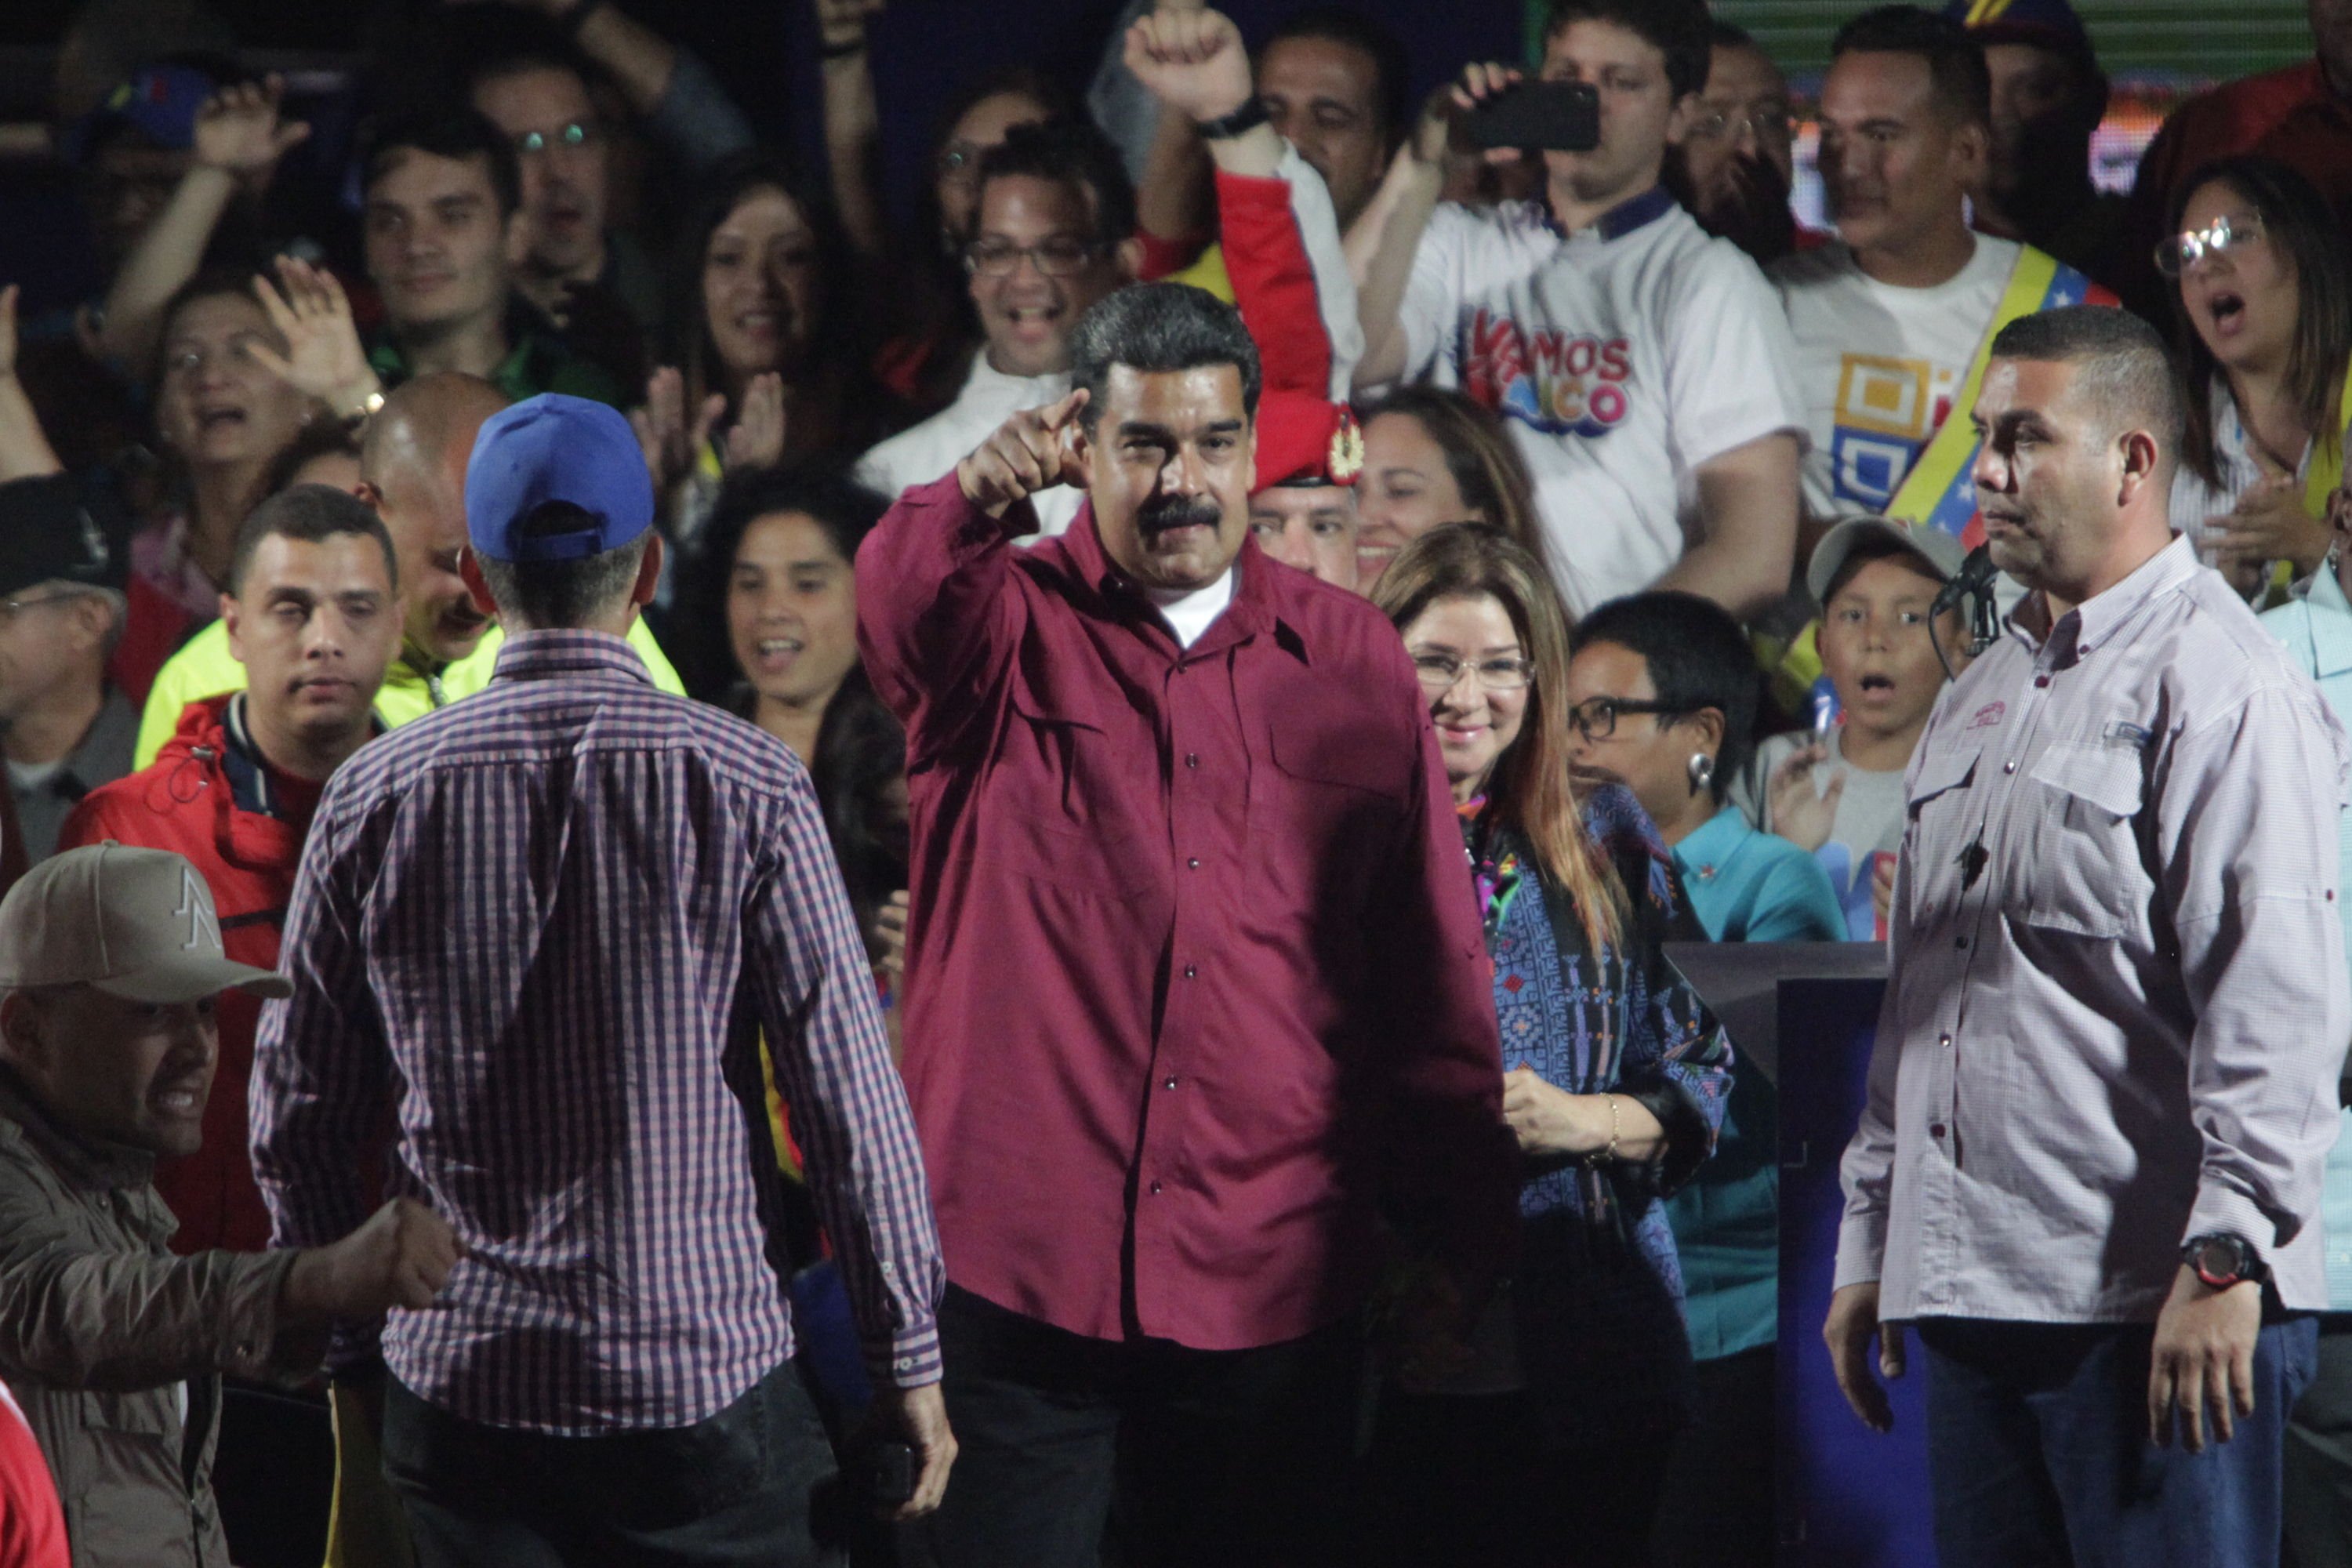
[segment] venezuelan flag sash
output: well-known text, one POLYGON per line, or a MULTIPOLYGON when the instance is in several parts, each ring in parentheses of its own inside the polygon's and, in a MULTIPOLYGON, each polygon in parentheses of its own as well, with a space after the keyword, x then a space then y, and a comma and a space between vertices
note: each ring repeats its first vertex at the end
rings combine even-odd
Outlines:
POLYGON ((1983 530, 1973 491, 1972 471, 1979 443, 1969 419, 1989 362, 1992 342, 2008 323, 2024 315, 2078 303, 2116 305, 2117 298, 2076 269, 2030 246, 2022 246, 1990 323, 1943 422, 1887 507, 1887 516, 1915 524, 1934 527, 1957 536, 1969 548, 1982 542, 1983 530))

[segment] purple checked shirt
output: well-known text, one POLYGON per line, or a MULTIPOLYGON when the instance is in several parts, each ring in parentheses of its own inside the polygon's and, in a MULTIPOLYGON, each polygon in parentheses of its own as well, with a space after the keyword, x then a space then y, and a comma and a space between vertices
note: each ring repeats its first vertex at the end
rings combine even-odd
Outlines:
POLYGON ((297 989, 263 1015, 250 1092, 255 1168, 280 1247, 319 1246, 346 1235, 367 1215, 355 1152, 394 1120, 388 1191, 425 1201, 454 1226, 467 1251, 433 1310, 391 1312, 383 1342, 390 1371, 417 1394, 466 1419, 570 1436, 692 1424, 725 1408, 792 1352, 793 1334, 782 1270, 778 1165, 768 1132, 757 1040, 763 1031, 875 1374, 902 1387, 939 1378, 934 1308, 944 1277, 919 1155, 858 940, 806 772, 772 737, 714 710, 660 693, 625 642, 595 632, 545 632, 509 638, 487 691, 374 741, 334 775, 314 819, 286 923, 283 963, 297 989))

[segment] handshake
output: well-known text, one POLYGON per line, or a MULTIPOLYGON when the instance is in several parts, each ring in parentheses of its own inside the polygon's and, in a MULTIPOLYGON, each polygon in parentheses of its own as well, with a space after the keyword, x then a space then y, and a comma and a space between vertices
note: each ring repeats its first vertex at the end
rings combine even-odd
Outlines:
POLYGON ((359 1227, 338 1243, 300 1251, 282 1287, 278 1314, 290 1326, 320 1326, 338 1320, 370 1320, 394 1307, 421 1310, 430 1308, 464 1250, 448 1224, 428 1207, 404 1197, 387 1202, 359 1227))

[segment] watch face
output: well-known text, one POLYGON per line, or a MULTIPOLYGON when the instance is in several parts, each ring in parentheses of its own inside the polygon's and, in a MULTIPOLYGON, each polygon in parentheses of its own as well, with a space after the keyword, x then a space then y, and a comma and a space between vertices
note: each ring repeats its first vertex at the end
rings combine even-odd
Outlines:
POLYGON ((2232 1237, 2211 1237, 2203 1242, 2199 1250, 2196 1267, 2200 1275, 2211 1279, 2227 1279, 2234 1280, 2243 1275, 2247 1261, 2242 1246, 2232 1237))

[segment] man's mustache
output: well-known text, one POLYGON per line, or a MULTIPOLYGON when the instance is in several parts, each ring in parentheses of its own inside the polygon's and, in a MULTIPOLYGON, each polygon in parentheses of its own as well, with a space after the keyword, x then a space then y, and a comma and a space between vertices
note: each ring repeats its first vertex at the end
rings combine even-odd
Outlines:
POLYGON ((1139 529, 1148 533, 1156 533, 1176 528, 1196 526, 1214 528, 1222 520, 1222 511, 1213 501, 1204 497, 1173 497, 1146 503, 1138 509, 1137 519, 1139 529))

